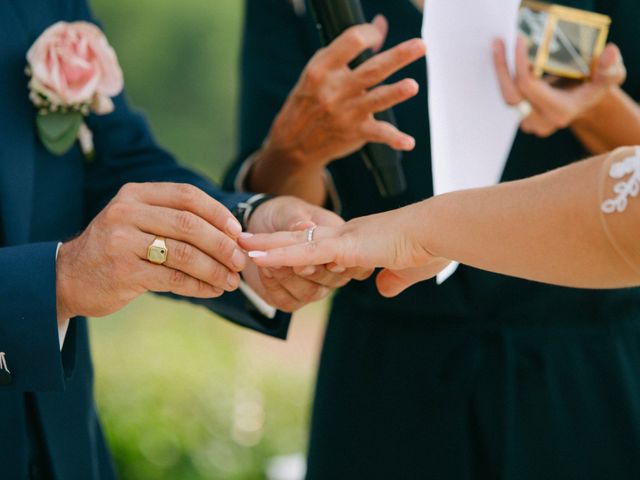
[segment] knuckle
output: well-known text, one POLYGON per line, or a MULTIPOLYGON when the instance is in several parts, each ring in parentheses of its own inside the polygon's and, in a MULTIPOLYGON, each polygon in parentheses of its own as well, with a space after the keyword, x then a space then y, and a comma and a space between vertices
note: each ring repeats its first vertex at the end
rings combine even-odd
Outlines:
POLYGON ((332 112, 333 108, 333 100, 331 94, 323 91, 318 93, 316 97, 316 104, 321 113, 328 114, 332 112))
POLYGON ((209 287, 207 291, 209 292, 208 296, 211 298, 218 298, 224 295, 224 291, 217 288, 213 288, 209 287))
POLYGON ((111 230, 104 246, 105 252, 108 256, 113 257, 118 257, 124 246, 128 244, 128 235, 126 231, 120 228, 115 229, 111 230))
POLYGON ((349 28, 345 33, 345 40, 356 49, 361 50, 366 49, 367 45, 366 39, 360 27, 359 29, 357 25, 349 28))
POLYGON ((131 182, 122 186, 118 192, 118 196, 124 198, 131 198, 138 194, 140 188, 140 184, 131 182))
POLYGON ((180 200, 183 205, 188 206, 192 205, 196 202, 198 195, 198 189, 190 184, 177 184, 176 189, 180 200))
POLYGON ((132 207, 124 202, 116 201, 111 204, 105 208, 104 215, 105 220, 110 223, 122 223, 123 219, 131 215, 132 207))
POLYGON ((218 254, 222 257, 226 259, 230 259, 236 249, 236 244, 227 237, 221 234, 216 241, 215 249, 218 254))
POLYGON ((194 260, 194 256, 195 252, 193 248, 189 245, 185 243, 178 243, 175 247, 173 251, 171 252, 178 263, 182 265, 186 265, 191 264, 194 260))
POLYGON ((227 277, 228 273, 223 267, 216 263, 209 271, 209 281, 211 285, 218 286, 226 286, 227 277))
POLYGON ((187 277, 185 273, 177 270, 173 270, 170 274, 169 278, 169 282, 170 286, 174 289, 180 289, 184 287, 187 281, 187 277))
POLYGON ((312 61, 307 67, 304 72, 303 77, 304 81, 309 85, 314 87, 320 85, 324 81, 325 75, 325 69, 312 61))
POLYGON ((175 219, 177 231, 182 234, 188 236, 193 234, 197 230, 198 224, 198 219, 195 215, 190 212, 186 211, 181 211, 176 214, 176 219, 175 219))

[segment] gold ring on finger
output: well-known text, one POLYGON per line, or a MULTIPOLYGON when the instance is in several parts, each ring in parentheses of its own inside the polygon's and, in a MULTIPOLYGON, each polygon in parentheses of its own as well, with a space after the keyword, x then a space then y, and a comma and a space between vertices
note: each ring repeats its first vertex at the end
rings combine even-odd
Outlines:
POLYGON ((167 261, 168 257, 168 249, 166 243, 165 238, 156 236, 153 241, 151 245, 149 245, 147 253, 147 260, 152 263, 159 265, 163 264, 167 261))

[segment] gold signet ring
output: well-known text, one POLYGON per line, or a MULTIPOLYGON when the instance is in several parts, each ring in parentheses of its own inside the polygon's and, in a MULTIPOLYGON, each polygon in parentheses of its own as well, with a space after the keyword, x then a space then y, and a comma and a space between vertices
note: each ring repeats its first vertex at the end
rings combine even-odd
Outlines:
POLYGON ((148 261, 155 264, 162 265, 167 261, 168 257, 168 249, 164 237, 155 237, 153 243, 148 247, 147 256, 148 261))

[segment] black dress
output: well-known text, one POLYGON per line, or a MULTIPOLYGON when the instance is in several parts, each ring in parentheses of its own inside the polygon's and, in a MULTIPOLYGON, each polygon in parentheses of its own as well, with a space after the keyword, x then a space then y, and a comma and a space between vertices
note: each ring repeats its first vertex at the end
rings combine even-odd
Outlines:
MULTIPOLYGON (((640 291, 633 289, 613 291, 573 290, 524 281, 462 267, 446 284, 437 287, 433 281, 417 285, 393 300, 378 296, 373 282, 353 283, 340 291, 334 302, 322 356, 313 414, 308 479, 581 479, 640 479, 640 291)), ((242 61, 241 133, 238 160, 228 175, 230 185, 242 160, 259 148, 275 116, 318 43, 311 18, 295 13, 288 0, 248 0, 242 61)), ((382 200, 359 158, 353 157, 334 162, 330 168, 339 192, 346 219, 390 209, 432 196, 425 62, 421 60, 391 80, 412 76, 422 85, 418 98, 395 108, 401 129, 417 138, 417 148, 403 157, 410 190, 400 198, 382 200)), ((545 139, 519 133, 505 171, 504 180, 523 178, 584 158, 588 154, 568 129, 545 139)), ((611 39, 620 46, 628 68, 627 92, 640 98, 640 4, 639 0, 573 1, 559 3, 609 14, 613 19, 611 39)), ((422 16, 409 0, 363 0, 368 19, 382 12, 391 23, 387 47, 420 34, 422 16)))

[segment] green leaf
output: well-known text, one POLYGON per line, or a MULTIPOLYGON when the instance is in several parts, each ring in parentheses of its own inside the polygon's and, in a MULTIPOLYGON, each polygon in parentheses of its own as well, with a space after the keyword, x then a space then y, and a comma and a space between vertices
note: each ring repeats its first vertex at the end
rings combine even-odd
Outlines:
POLYGON ((45 147, 52 153, 56 155, 63 155, 71 148, 77 139, 78 131, 83 120, 82 115, 78 112, 68 112, 66 113, 56 112, 44 114, 38 114, 36 119, 37 129, 41 140, 45 147))

